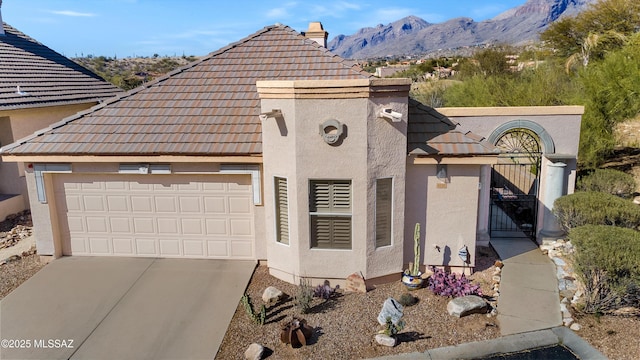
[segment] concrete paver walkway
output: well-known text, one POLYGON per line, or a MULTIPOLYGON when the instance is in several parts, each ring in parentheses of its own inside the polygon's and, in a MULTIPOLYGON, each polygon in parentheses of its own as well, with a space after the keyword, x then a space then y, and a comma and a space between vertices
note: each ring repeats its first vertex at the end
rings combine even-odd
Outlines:
POLYGON ((514 237, 515 238, 491 238, 491 244, 502 260, 504 264, 500 286, 500 295, 498 299, 498 318, 502 336, 552 328, 563 324, 560 309, 558 285, 555 273, 555 265, 530 239, 514 237))
POLYGON ((239 301, 255 268, 255 261, 92 257, 68 257, 53 261, 0 302, 0 338, 23 341, 16 345, 0 347, 0 359, 211 359, 215 356, 239 301))

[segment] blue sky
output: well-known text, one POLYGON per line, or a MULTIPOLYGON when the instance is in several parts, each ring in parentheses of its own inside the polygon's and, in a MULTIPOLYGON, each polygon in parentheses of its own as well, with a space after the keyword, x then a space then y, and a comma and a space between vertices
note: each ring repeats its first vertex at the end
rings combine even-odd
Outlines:
POLYGON ((488 19, 510 8, 524 4, 527 0, 458 0, 448 1, 426 0, 385 1, 381 0, 326 0, 320 1, 218 0, 2 0, 2 17, 4 21, 53 49, 69 57, 92 54, 116 57, 164 55, 204 55, 251 34, 268 25, 279 23, 287 25, 298 31, 305 31, 310 21, 321 21, 329 34, 329 40, 340 34, 351 35, 361 28, 390 23, 409 15, 415 15, 433 23, 439 23, 455 17, 470 17, 477 21, 488 19))

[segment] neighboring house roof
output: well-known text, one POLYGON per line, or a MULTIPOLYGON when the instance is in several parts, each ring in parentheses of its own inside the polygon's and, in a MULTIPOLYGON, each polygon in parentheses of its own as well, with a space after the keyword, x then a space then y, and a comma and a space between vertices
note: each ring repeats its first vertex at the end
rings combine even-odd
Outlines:
POLYGON ((90 71, 47 47, 14 28, 4 23, 5 36, 0 35, 0 110, 8 110, 95 102, 116 95, 122 91, 90 71))
POLYGON ((413 99, 409 99, 409 105, 408 140, 407 138, 408 153, 414 155, 444 155, 455 156, 478 155, 496 155, 500 152, 499 148, 484 140, 484 138, 468 131, 461 129, 459 124, 452 121, 432 108, 426 106, 413 99))
POLYGON ((240 41, 229 45, 203 58, 92 109, 65 119, 16 144, 10 145, 3 149, 4 154, 23 155, 41 154, 46 155, 254 155, 262 154, 261 124, 259 119, 260 103, 255 81, 266 80, 366 79, 372 76, 353 63, 343 59, 286 26, 277 25, 267 27, 240 41))

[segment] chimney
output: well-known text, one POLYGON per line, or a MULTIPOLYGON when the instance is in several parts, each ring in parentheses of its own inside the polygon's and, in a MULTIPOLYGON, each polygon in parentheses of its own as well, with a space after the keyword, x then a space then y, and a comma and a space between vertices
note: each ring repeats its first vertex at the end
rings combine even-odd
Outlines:
POLYGON ((4 36, 5 34, 3 26, 2 15, 1 6, 2 8, 2 0, 0 0, 0 36, 4 36))
POLYGON ((322 46, 326 48, 327 44, 328 33, 323 28, 321 22, 310 22, 309 27, 307 31, 303 33, 304 36, 310 39, 315 41, 322 46))

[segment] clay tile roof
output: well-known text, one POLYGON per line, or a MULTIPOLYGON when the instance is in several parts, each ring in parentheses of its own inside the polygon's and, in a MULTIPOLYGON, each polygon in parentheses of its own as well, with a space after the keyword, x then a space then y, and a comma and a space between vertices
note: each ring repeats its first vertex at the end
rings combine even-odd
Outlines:
POLYGON ((355 79, 372 77, 353 63, 341 58, 286 26, 278 25, 267 27, 241 40, 125 94, 95 107, 90 111, 69 117, 30 137, 2 149, 4 154, 25 155, 37 154, 96 155, 225 155, 250 155, 262 153, 261 124, 259 119, 260 103, 256 86, 256 80, 355 79))
POLYGON ((0 37, 0 110, 8 110, 60 105, 96 102, 99 100, 114 96, 122 91, 90 71, 31 38, 4 22, 5 35, 0 37))
POLYGON ((500 151, 497 147, 485 141, 483 137, 461 129, 459 124, 452 121, 432 108, 426 106, 410 98, 409 105, 408 140, 407 138, 408 153, 414 155, 442 155, 457 156, 480 155, 497 155, 500 151))

